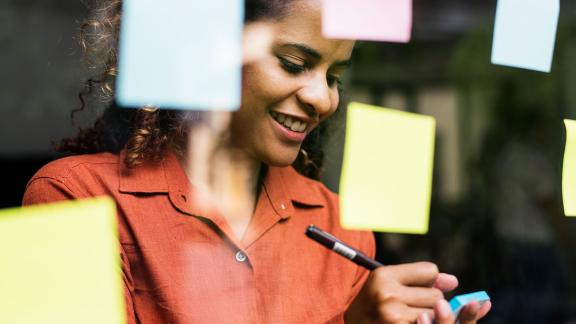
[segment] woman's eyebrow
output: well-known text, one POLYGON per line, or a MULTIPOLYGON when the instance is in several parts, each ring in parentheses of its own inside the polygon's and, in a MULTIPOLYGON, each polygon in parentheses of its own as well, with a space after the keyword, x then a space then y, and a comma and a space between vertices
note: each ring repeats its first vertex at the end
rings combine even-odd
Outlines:
MULTIPOLYGON (((312 48, 304 44, 300 43, 286 43, 281 46, 283 48, 294 48, 301 51, 306 54, 312 58, 316 60, 321 60, 322 56, 319 52, 312 48)), ((336 61, 333 65, 332 63, 332 67, 339 67, 346 68, 350 66, 351 62, 351 60, 344 60, 340 61, 336 61)))
POLYGON ((312 48, 304 44, 298 43, 286 43, 281 46, 283 48, 294 48, 306 54, 312 58, 317 60, 321 60, 322 56, 319 52, 312 48))

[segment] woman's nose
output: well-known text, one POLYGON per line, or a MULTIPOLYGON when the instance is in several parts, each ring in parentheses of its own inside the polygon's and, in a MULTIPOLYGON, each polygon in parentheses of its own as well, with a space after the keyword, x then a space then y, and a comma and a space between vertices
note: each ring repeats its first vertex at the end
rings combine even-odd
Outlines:
POLYGON ((319 73, 309 78, 306 83, 297 93, 298 99, 305 107, 308 113, 320 118, 331 113, 333 104, 332 100, 333 100, 331 93, 333 91, 328 84, 325 76, 319 73))

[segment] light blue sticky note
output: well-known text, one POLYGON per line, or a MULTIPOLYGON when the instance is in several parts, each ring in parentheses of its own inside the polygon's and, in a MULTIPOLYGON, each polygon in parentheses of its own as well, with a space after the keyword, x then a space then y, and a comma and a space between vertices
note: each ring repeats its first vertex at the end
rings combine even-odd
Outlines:
POLYGON ((553 57, 560 6, 559 0, 498 0, 494 32, 492 55, 492 63, 495 64, 528 69, 544 72, 550 72, 553 57))
POLYGON ((244 0, 195 1, 185 0, 124 0, 119 49, 119 67, 116 98, 119 105, 129 107, 140 107, 148 105, 170 108, 200 110, 234 110, 239 108, 241 92, 242 44, 244 9, 244 0))
POLYGON ((479 291, 477 292, 459 295, 452 298, 449 303, 452 311, 457 317, 464 306, 473 301, 477 301, 478 303, 482 304, 491 299, 485 291, 479 291))

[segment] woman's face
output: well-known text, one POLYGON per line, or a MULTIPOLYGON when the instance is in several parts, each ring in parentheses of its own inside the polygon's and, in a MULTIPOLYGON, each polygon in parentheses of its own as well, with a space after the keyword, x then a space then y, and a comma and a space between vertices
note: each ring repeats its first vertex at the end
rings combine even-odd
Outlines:
POLYGON ((354 44, 354 41, 333 40, 325 39, 321 32, 321 22, 320 1, 306 0, 293 1, 286 17, 269 24, 270 45, 265 54, 245 64, 243 74, 242 106, 232 117, 232 138, 236 145, 256 159, 273 166, 286 166, 293 163, 306 136, 315 127, 335 111, 339 103, 338 84, 340 77, 348 65, 354 44))

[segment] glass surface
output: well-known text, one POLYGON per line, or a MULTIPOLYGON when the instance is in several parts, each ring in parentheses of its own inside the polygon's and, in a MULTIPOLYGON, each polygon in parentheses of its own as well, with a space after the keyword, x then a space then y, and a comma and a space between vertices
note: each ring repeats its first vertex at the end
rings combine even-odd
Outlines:
MULTIPOLYGON (((411 41, 407 44, 358 42, 351 69, 344 83, 348 100, 433 116, 437 124, 429 232, 425 235, 377 233, 378 260, 385 264, 429 260, 437 263, 444 272, 454 273, 461 281, 456 294, 484 290, 492 297, 493 309, 481 323, 575 323, 576 312, 576 218, 565 217, 562 202, 562 165, 565 140, 564 118, 576 120, 576 1, 562 0, 554 54, 550 73, 493 65, 491 58, 496 1, 473 0, 415 0, 411 41)), ((84 74, 76 40, 79 23, 88 13, 79 1, 31 0, 27 1, 0 1, 0 67, 0 108, 4 116, 0 119, 0 168, 4 185, 0 197, 0 207, 18 206, 27 181, 39 167, 53 158, 51 143, 76 132, 69 120, 69 112, 79 105, 77 97, 84 74)), ((329 143, 324 181, 332 190, 338 190, 344 135, 343 126, 329 143)), ((78 116, 80 125, 90 123, 96 114, 89 111, 78 116)))

